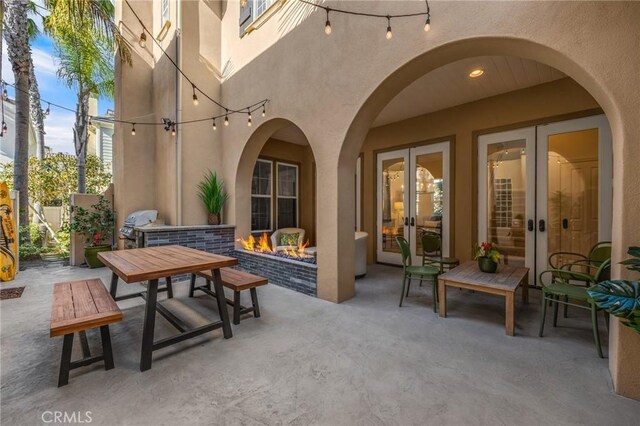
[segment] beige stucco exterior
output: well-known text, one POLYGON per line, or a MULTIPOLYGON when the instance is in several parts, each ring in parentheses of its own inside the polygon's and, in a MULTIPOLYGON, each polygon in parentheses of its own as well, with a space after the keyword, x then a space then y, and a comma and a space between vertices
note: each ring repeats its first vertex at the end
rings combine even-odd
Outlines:
MULTIPOLYGON (((354 178, 356 158, 364 152, 363 210, 372 209, 373 151, 385 148, 384 136, 392 133, 397 145, 454 137, 454 247, 456 256, 466 258, 474 233, 473 222, 465 217, 475 214, 474 175, 475 139, 480 132, 557 117, 587 114, 602 109, 612 129, 614 158, 613 263, 621 261, 629 245, 638 245, 640 230, 635 214, 640 206, 640 145, 636 139, 640 131, 640 26, 640 4, 629 2, 439 2, 432 4, 432 30, 426 34, 418 18, 395 24, 393 40, 386 40, 379 21, 342 16, 332 17, 333 33, 327 37, 323 31, 325 15, 294 0, 290 0, 258 29, 240 39, 238 32, 238 2, 184 1, 172 3, 172 27, 162 44, 179 62, 187 75, 210 96, 235 109, 269 97, 267 118, 254 114, 254 127, 246 127, 246 116, 231 116, 231 125, 213 132, 210 121, 182 127, 174 138, 160 127, 137 126, 135 137, 125 125, 117 125, 114 137, 115 202, 120 223, 129 211, 155 207, 168 224, 204 223, 207 217, 193 190, 207 168, 223 174, 231 197, 223 216, 237 227, 237 235, 249 234, 250 181, 252 168, 264 144, 279 129, 294 123, 306 135, 315 161, 317 209, 315 219, 318 254, 318 297, 338 303, 354 296, 353 241, 354 178), (537 61, 562 71, 571 78, 434 113, 426 117, 371 129, 375 117, 398 92, 429 71, 462 58, 484 55, 515 56, 537 61), (175 38, 175 27, 181 28, 182 39, 175 38)), ((116 112, 119 119, 157 122, 162 117, 196 119, 224 112, 201 97, 197 108, 191 104, 191 85, 183 79, 176 85, 176 71, 149 39, 146 50, 135 45, 141 28, 124 3, 116 1, 118 20, 124 21, 125 33, 136 47, 132 66, 117 66, 116 112), (175 103, 180 89, 183 102, 175 103)), ((615 387, 621 393, 640 398, 640 369, 633 359, 640 349, 640 337, 614 325, 610 342, 610 366, 615 387)), ((330 4, 382 13, 414 12, 423 2, 410 1, 376 2, 343 1, 330 4)), ((160 30, 159 1, 131 2, 143 21, 157 34, 160 30)), ((363 227, 373 230, 373 217, 365 212, 363 227)), ((616 265, 614 276, 625 276, 629 273, 616 265)), ((368 257, 373 260, 372 237, 368 257)))

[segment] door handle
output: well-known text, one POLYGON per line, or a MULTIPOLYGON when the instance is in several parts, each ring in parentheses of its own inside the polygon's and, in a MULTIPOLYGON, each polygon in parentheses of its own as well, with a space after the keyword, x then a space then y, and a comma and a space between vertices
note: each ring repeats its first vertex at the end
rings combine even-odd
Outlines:
POLYGON ((542 220, 539 220, 538 228, 540 232, 545 232, 545 220, 541 219, 542 220))
POLYGON ((410 221, 410 225, 413 226, 415 226, 415 222, 414 217, 411 217, 410 221))
POLYGON ((567 218, 563 218, 562 223, 562 228, 564 229, 568 229, 568 220, 567 218))
POLYGON ((527 223, 527 228, 529 232, 535 231, 534 230, 534 221, 533 219, 529 219, 527 223))
POLYGON ((404 226, 409 226, 409 221, 408 217, 405 217, 404 220, 404 226))

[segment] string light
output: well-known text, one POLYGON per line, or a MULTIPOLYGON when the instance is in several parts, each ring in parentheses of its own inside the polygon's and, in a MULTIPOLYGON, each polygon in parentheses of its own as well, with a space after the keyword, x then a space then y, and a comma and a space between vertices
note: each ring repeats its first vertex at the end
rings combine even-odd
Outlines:
POLYGON ((199 104, 198 99, 196 92, 196 88, 194 84, 192 84, 193 94, 193 105, 196 106, 199 104))
POLYGON ((387 31, 386 35, 387 39, 391 39, 393 35, 392 34, 390 22, 391 18, 405 18, 421 16, 426 16, 426 20, 423 28, 426 33, 431 30, 430 10, 428 0, 425 0, 426 7, 426 11, 422 12, 399 14, 391 15, 393 14, 385 14, 387 15, 365 12, 359 12, 357 11, 333 8, 319 4, 311 0, 297 0, 300 2, 320 9, 324 9, 327 17, 324 30, 327 35, 331 35, 332 29, 329 17, 329 13, 331 12, 349 15, 376 18, 382 18, 387 19, 387 31))
POLYGON ((267 105, 263 104, 262 115, 262 117, 265 117, 266 115, 266 106, 267 105))
POLYGON ((2 95, 4 100, 7 100, 8 98, 8 93, 6 87, 3 89, 3 93, 2 95))
POLYGON ((330 35, 332 31, 331 25, 329 17, 330 8, 327 8, 326 11, 326 15, 327 17, 325 27, 325 33, 328 35, 330 35))
POLYGON ((47 116, 51 115, 50 114, 50 110, 51 104, 49 103, 47 104, 47 108, 44 112, 44 115, 47 116))
POLYGON ((171 131, 172 136, 175 136, 176 134, 176 125, 177 124, 173 123, 172 122, 171 131))
POLYGON ((247 126, 250 127, 252 126, 252 117, 251 112, 248 108, 248 117, 247 126))
POLYGON ((140 47, 144 49, 145 47, 146 49, 146 40, 147 40, 145 32, 143 31, 140 36, 139 38, 139 42, 138 42, 140 47))
POLYGON ((132 123, 132 126, 131 135, 134 136, 136 135, 135 124, 136 123, 132 123))
POLYGON ((225 115, 224 124, 225 126, 229 126, 228 110, 227 110, 225 115))
POLYGON ((391 26, 391 19, 389 15, 388 14, 387 19, 388 23, 386 35, 386 39, 389 40, 393 37, 391 26))

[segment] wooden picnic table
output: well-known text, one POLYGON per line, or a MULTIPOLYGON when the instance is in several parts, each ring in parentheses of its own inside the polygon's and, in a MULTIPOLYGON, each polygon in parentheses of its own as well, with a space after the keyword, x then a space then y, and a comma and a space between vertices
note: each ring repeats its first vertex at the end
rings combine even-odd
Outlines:
POLYGON ((500 265, 495 273, 480 272, 477 261, 468 261, 459 266, 452 269, 438 276, 439 316, 447 317, 446 298, 446 287, 453 287, 461 288, 498 295, 505 297, 505 323, 506 335, 514 336, 514 297, 516 289, 521 286, 523 303, 528 303, 528 275, 529 269, 525 267, 515 267, 508 265, 500 265))
POLYGON ((223 297, 216 297, 220 320, 191 329, 179 318, 157 302, 157 292, 167 291, 169 299, 173 297, 171 277, 176 275, 196 273, 205 270, 211 270, 215 292, 220 295, 224 294, 220 271, 221 268, 237 265, 239 260, 226 256, 213 254, 194 249, 176 245, 133 249, 99 253, 98 258, 113 271, 109 294, 117 301, 141 296, 146 302, 140 363, 140 371, 150 370, 152 363, 152 352, 165 347, 222 327, 225 339, 233 337, 225 301, 223 297), (155 312, 160 314, 171 324, 181 332, 177 335, 154 341, 155 312), (116 297, 119 278, 127 284, 148 281, 146 291, 116 297), (160 278, 166 279, 166 286, 159 289, 158 284, 160 278))

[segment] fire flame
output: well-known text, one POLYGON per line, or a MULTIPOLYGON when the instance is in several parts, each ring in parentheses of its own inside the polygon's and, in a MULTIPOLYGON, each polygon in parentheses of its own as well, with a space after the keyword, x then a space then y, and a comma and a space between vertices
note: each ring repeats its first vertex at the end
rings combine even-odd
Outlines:
MULTIPOLYGON (((269 243, 269 238, 267 233, 263 233, 258 241, 256 239, 253 235, 250 235, 247 240, 240 238, 239 240, 242 244, 245 250, 263 253, 275 253, 276 249, 271 247, 269 243)), ((308 240, 303 243, 299 243, 296 248, 282 250, 283 253, 290 257, 299 258, 305 257, 305 249, 309 244, 308 240)))

